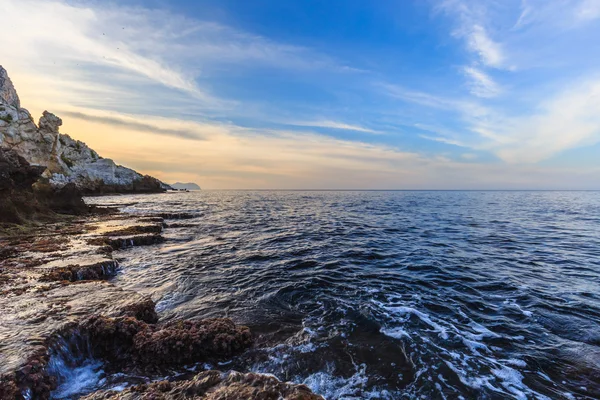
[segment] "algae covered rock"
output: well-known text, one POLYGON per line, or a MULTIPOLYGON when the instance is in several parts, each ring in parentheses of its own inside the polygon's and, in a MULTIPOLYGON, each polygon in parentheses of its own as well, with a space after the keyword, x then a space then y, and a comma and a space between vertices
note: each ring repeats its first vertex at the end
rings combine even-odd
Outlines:
POLYGON ((217 371, 206 371, 196 375, 193 379, 173 382, 163 381, 131 387, 121 392, 107 391, 94 393, 83 398, 87 400, 140 400, 144 399, 167 400, 201 399, 206 400, 325 400, 320 396, 314 394, 307 386, 281 382, 272 376, 255 373, 241 373, 233 371, 228 373, 224 373, 217 371))

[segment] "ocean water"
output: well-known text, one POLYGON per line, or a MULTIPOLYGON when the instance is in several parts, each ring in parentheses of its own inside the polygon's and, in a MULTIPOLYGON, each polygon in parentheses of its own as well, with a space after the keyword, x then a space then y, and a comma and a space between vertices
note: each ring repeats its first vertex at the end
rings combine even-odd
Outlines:
MULTIPOLYGON (((114 284, 153 296, 162 319, 228 316, 251 327, 257 338, 256 348, 223 364, 186 366, 187 371, 211 368, 265 372, 284 380, 305 384, 328 399, 471 399, 600 399, 600 192, 444 192, 206 191, 142 196, 116 196, 87 199, 96 204, 120 204, 127 213, 182 212, 195 214, 193 219, 168 221, 165 244, 128 249, 117 253, 121 267, 114 284)), ((95 362, 87 362, 103 375, 90 384, 93 388, 124 384, 95 362)), ((72 393, 66 386, 61 393, 72 393)))

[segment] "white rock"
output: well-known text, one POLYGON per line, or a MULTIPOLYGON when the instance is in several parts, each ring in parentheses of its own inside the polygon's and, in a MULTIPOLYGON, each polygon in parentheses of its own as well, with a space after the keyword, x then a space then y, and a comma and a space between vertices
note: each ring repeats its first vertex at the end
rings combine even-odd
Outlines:
POLYGON ((14 149, 32 165, 40 165, 48 167, 43 176, 49 179, 52 185, 63 186, 72 182, 86 192, 107 191, 125 192, 134 191, 159 191, 170 187, 154 178, 145 177, 133 170, 116 164, 111 160, 102 158, 84 143, 73 139, 69 135, 58 133, 63 120, 45 110, 37 126, 28 111, 20 107, 20 101, 16 91, 5 69, 0 65, 0 146, 14 149))

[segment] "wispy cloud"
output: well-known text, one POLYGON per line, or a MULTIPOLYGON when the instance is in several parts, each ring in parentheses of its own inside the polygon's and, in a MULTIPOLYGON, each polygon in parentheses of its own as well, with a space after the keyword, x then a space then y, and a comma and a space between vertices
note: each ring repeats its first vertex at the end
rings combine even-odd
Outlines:
MULTIPOLYGON (((135 86, 135 90, 147 90, 153 84, 180 91, 208 109, 219 107, 232 108, 232 99, 224 99, 211 88, 210 80, 203 78, 227 64, 241 66, 245 69, 262 66, 290 70, 317 70, 335 73, 352 73, 358 71, 331 58, 305 47, 281 43, 218 23, 194 19, 171 13, 167 10, 122 6, 111 3, 75 3, 63 0, 2 0, 2 15, 10 35, 0 35, 0 48, 11 49, 10 59, 3 62, 17 79, 21 76, 46 76, 43 86, 55 88, 53 101, 76 102, 80 95, 97 87, 104 92, 112 89, 112 97, 120 96, 124 86, 135 86)), ((97 100, 106 97, 98 93, 97 100)))
POLYGON ((464 39, 468 50, 475 54, 480 62, 484 65, 496 68, 502 68, 506 66, 507 59, 501 44, 491 38, 486 24, 487 20, 486 9, 483 2, 475 2, 463 0, 445 0, 437 5, 436 10, 449 14, 455 17, 457 21, 456 28, 453 33, 456 37, 464 39))
POLYGON ((385 94, 392 97, 405 101, 418 104, 429 107, 444 109, 453 109, 457 107, 459 102, 433 94, 415 90, 408 89, 399 85, 382 82, 378 82, 375 86, 381 90, 385 94))
POLYGON ((497 155, 508 162, 519 163, 534 163, 548 158, 564 150, 583 145, 591 145, 600 141, 600 79, 593 78, 573 85, 569 88, 556 94, 551 98, 541 103, 538 112, 529 116, 517 116, 507 118, 505 126, 495 127, 496 131, 501 132, 504 137, 510 138, 510 142, 501 144, 497 150, 497 155))
POLYGON ((486 164, 479 162, 469 153, 457 162, 442 156, 427 157, 388 146, 337 139, 315 133, 279 130, 253 130, 233 125, 200 124, 189 121, 139 119, 140 124, 148 123, 164 131, 180 126, 201 134, 206 140, 192 141, 178 137, 162 142, 147 140, 143 133, 119 122, 133 117, 117 115, 112 119, 85 119, 69 122, 69 127, 91 135, 83 138, 104 156, 111 157, 128 166, 153 174, 166 181, 174 181, 180 178, 200 182, 206 188, 250 188, 379 189, 392 188, 437 189, 462 188, 580 188, 598 181, 598 170, 575 170, 551 169, 530 165, 516 165, 486 164), (90 132, 105 131, 101 140, 90 132), (113 141, 119 146, 110 146, 113 141))
POLYGON ((575 9, 575 14, 578 19, 585 21, 589 21, 594 20, 600 18, 600 1, 596 0, 582 0, 579 4, 575 9))
POLYGON ((473 52, 478 55, 482 63, 485 65, 498 68, 502 67, 505 61, 505 57, 501 48, 501 46, 490 38, 485 28, 480 25, 473 25, 465 34, 467 38, 468 47, 473 52))
POLYGON ((149 134, 172 136, 185 139, 198 140, 204 140, 203 134, 197 130, 187 129, 166 128, 153 124, 145 123, 131 117, 124 116, 94 115, 89 113, 73 111, 66 111, 64 110, 59 112, 62 117, 67 117, 92 122, 108 125, 115 127, 117 126, 149 134))
MULTIPOLYGON (((174 13, 164 1, 160 9, 109 2, 58 0, 0 0, 5 34, 0 36, 2 59, 17 86, 24 105, 36 115, 48 106, 65 118, 65 131, 124 163, 165 177, 206 180, 206 187, 278 187, 453 188, 467 173, 477 187, 510 187, 506 182, 545 184, 563 172, 535 165, 567 150, 598 142, 598 67, 600 60, 598 1, 583 0, 544 1, 446 0, 434 4, 438 16, 426 28, 438 33, 442 17, 452 28, 432 37, 452 35, 439 46, 420 48, 415 60, 392 61, 384 46, 360 53, 353 44, 318 42, 311 38, 302 42, 301 35, 285 36, 298 42, 286 42, 264 26, 259 35, 235 26, 174 13), (366 72, 352 64, 372 66, 373 72, 366 72)), ((589 170, 575 173, 589 179, 589 170)))
POLYGON ((463 71, 467 75, 470 80, 470 89, 472 94, 479 97, 488 98, 497 96, 502 93, 502 89, 489 75, 475 67, 464 67, 463 71))
POLYGON ((297 126, 317 127, 333 129, 354 131, 374 134, 378 134, 379 132, 375 130, 363 127, 363 126, 349 124, 341 122, 329 120, 319 120, 315 121, 299 121, 289 122, 285 124, 297 126))
POLYGON ((556 92, 536 105, 533 113, 527 114, 505 107, 501 109, 485 107, 473 102, 457 99, 451 99, 425 94, 400 97, 405 101, 415 101, 430 107, 452 110, 464 123, 464 129, 454 131, 425 124, 415 125, 420 129, 432 132, 437 135, 421 134, 423 138, 454 145, 492 152, 508 163, 536 163, 549 158, 563 151, 584 145, 590 145, 600 142, 600 78, 592 77, 579 82, 572 82, 564 89, 556 92), (428 102, 421 102, 424 97, 428 102))

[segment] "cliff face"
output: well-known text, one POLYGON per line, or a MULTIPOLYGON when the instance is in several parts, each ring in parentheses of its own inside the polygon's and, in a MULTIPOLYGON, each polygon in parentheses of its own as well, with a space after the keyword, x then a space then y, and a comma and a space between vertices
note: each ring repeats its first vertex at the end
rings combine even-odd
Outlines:
POLYGON ((60 188, 72 182, 83 194, 124 193, 148 193, 165 191, 169 186, 152 177, 142 175, 131 169, 115 164, 112 160, 102 158, 84 143, 73 139, 68 135, 59 133, 59 128, 62 124, 62 120, 54 114, 45 111, 36 126, 30 113, 21 107, 18 95, 5 69, 0 65, 0 148, 13 150, 26 160, 30 165, 46 167, 43 175, 53 187, 60 188))

